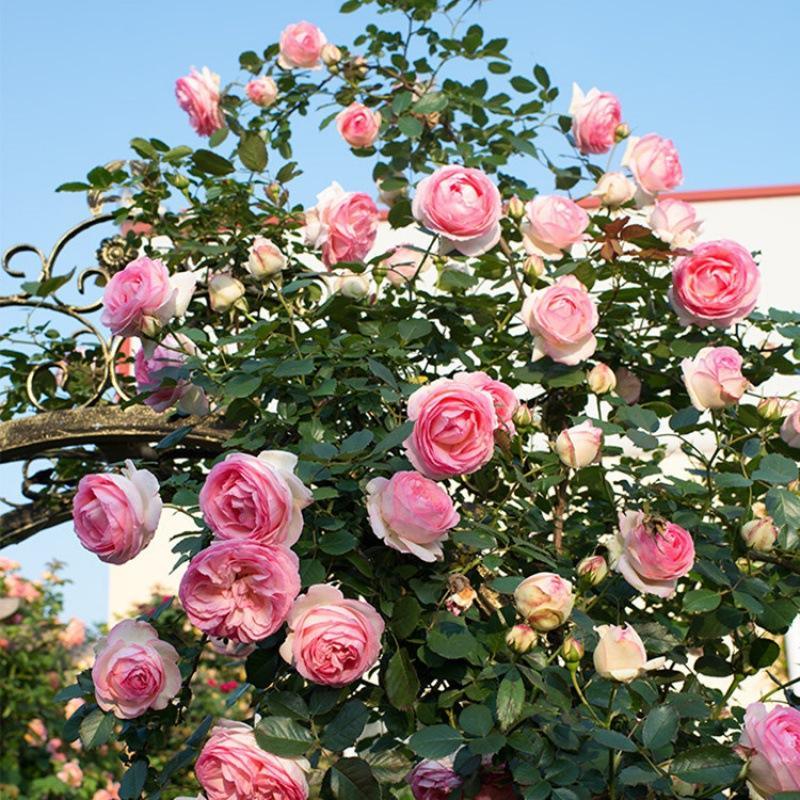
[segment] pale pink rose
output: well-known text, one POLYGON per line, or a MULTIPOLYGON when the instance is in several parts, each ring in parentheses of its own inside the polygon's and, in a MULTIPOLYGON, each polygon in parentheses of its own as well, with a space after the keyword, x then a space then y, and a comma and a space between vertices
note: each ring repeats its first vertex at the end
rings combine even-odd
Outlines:
POLYGON ((322 261, 329 268, 340 262, 363 262, 375 241, 379 220, 378 208, 367 194, 355 192, 345 192, 339 184, 335 182, 317 196, 318 204, 306 214, 304 233, 306 244, 322 249, 322 261))
POLYGON ((82 545, 107 563, 122 564, 133 558, 149 544, 158 526, 162 509, 158 481, 154 475, 146 470, 137 470, 131 461, 126 461, 126 465, 121 474, 92 474, 84 476, 79 482, 77 492, 73 500, 73 520, 76 533, 82 545))
POLYGON ((199 505, 207 524, 220 540, 248 540, 263 544, 293 545, 300 536, 303 524, 302 510, 312 502, 312 494, 294 473, 298 458, 294 454, 284 451, 264 451, 257 456, 233 452, 211 469, 199 494, 199 505))
POLYGON ((306 21, 302 21, 297 23, 286 26, 280 36, 279 44, 280 52, 278 62, 283 69, 302 68, 319 69, 322 50, 327 42, 326 37, 318 27, 306 21))
POLYGON ((593 332, 599 320, 596 304, 584 285, 574 275, 566 275, 559 278, 550 286, 535 291, 524 300, 521 313, 523 321, 534 337, 534 347, 533 360, 548 356, 556 362, 568 365, 575 365, 592 356, 596 350, 597 342, 593 332))
POLYGON ((695 207, 689 203, 678 199, 668 197, 655 202, 649 216, 649 222, 654 234, 660 239, 675 248, 687 248, 693 245, 700 232, 702 224, 698 219, 695 207))
POLYGON ((96 702, 105 711, 112 711, 119 719, 134 719, 151 709, 158 710, 164 709, 181 688, 181 675, 178 667, 179 655, 172 645, 159 639, 157 632, 149 623, 128 619, 116 624, 106 637, 100 639, 95 648, 96 657, 92 672, 96 702))
POLYGON ((281 800, 305 800, 308 796, 308 787, 303 769, 298 761, 279 757, 265 751, 258 746, 253 729, 248 725, 230 720, 220 720, 214 727, 195 764, 195 775, 202 786, 208 800, 254 800, 258 798, 281 800))
POLYGON ((278 92, 277 86, 273 78, 269 76, 263 76, 249 81, 246 86, 246 92, 250 100, 256 105, 265 108, 271 106, 277 98, 278 92))
POLYGON ((757 702, 749 705, 745 713, 744 726, 739 743, 740 752, 748 758, 747 781, 766 800, 778 793, 783 792, 800 791, 800 709, 776 704, 769 712, 763 703, 757 702))
POLYGON ((281 545, 264 545, 244 540, 234 539, 214 543, 193 558, 181 581, 179 595, 189 620, 198 628, 209 635, 245 643, 260 641, 278 630, 285 620, 300 589, 299 560, 289 548, 281 545))
POLYGON ((0 555, 0 572, 9 572, 19 570, 22 564, 6 557, 0 555))
POLYGON ((599 637, 593 656, 595 669, 601 677, 621 682, 627 683, 642 675, 649 670, 659 669, 665 662, 664 658, 648 660, 645 648, 640 637, 633 627, 629 625, 622 626, 602 625, 595 629, 599 637))
POLYGON ((174 317, 180 316, 185 312, 193 292, 196 278, 190 271, 170 276, 163 262, 145 257, 141 257, 130 262, 125 268, 113 275, 104 290, 101 320, 115 335, 126 336, 144 335, 151 337, 174 317))
POLYGON ((616 391, 617 395, 629 405, 636 404, 641 396, 642 386, 642 382, 635 374, 625 367, 619 367, 615 372, 615 377, 617 382, 616 391))
POLYGON ((739 244, 728 240, 718 240, 699 244, 694 247, 692 253, 677 260, 672 270, 672 285, 668 295, 682 325, 696 324, 701 327, 712 326, 723 329, 746 318, 755 307, 761 286, 760 271, 749 252, 739 244))
POLYGON ((497 415, 498 429, 502 428, 511 434, 515 432, 513 418, 520 404, 513 390, 508 385, 501 381, 493 379, 482 371, 458 373, 453 376, 453 380, 463 383, 486 393, 491 397, 497 415))
POLYGON ((396 472, 389 480, 379 477, 372 480, 366 485, 368 514, 373 532, 390 547, 404 553, 412 554, 424 561, 431 562, 442 558, 442 542, 447 539, 449 530, 458 524, 460 518, 454 507, 452 499, 440 485, 414 471, 396 472))
POLYGON ((555 450, 561 461, 566 465, 576 469, 582 468, 599 460, 603 441, 603 434, 601 429, 593 425, 590 421, 587 420, 560 432, 555 443, 555 450))
POLYGON ((548 259, 560 259, 564 252, 569 252, 573 245, 583 240, 585 231, 589 224, 589 216, 578 204, 568 198, 555 195, 539 195, 526 204, 526 216, 522 224, 523 242, 527 252, 548 259))
POLYGON ((206 399, 204 411, 196 406, 188 407, 186 400, 196 400, 189 390, 193 387, 205 399, 205 393, 198 387, 194 387, 183 375, 187 356, 195 355, 196 349, 194 343, 183 334, 167 334, 154 349, 142 347, 137 350, 134 360, 134 375, 139 393, 150 393, 143 402, 158 412, 164 411, 177 403, 180 411, 206 413, 208 409, 206 399))
POLYGON ((463 382, 444 377, 416 390, 408 399, 408 418, 414 422, 412 433, 404 442, 407 456, 415 468, 425 476, 435 480, 474 472, 491 460, 494 450, 494 433, 499 425, 493 397, 488 393, 474 388, 463 382))
POLYGON ((610 208, 617 208, 633 199, 636 193, 636 185, 620 172, 607 172, 599 179, 595 188, 590 194, 599 198, 601 205, 610 208))
POLYGON ((218 313, 225 313, 233 308, 242 306, 246 290, 244 284, 229 273, 224 272, 215 274, 209 278, 208 285, 209 304, 212 310, 218 313))
POLYGON ((6 595, 11 598, 18 598, 29 603, 34 602, 41 597, 41 592, 35 584, 17 575, 8 575, 5 579, 6 595))
POLYGON ((431 266, 432 261, 426 258, 424 253, 414 250, 407 246, 399 246, 394 249, 380 264, 385 270, 387 279, 394 287, 401 287, 412 280, 431 266))
POLYGON ((523 654, 530 651, 536 643, 538 638, 536 631, 527 624, 516 624, 510 629, 506 635, 506 642, 509 647, 516 652, 523 654))
POLYGON ((773 548, 778 536, 778 530, 772 518, 768 516, 753 519, 742 526, 740 530, 741 536, 746 546, 761 552, 768 552, 773 548))
POLYGON ((541 632, 553 630, 564 624, 571 614, 575 600, 572 584, 555 573, 541 572, 525 578, 518 586, 514 593, 514 602, 516 609, 532 628, 541 632))
POLYGON ((448 761, 423 760, 416 765, 409 774, 406 779, 410 786, 414 800, 448 800, 452 791, 461 786, 463 782, 461 778, 453 769, 452 764, 448 761))
POLYGON ((250 248, 246 266, 251 275, 259 281, 263 281, 272 277, 284 270, 287 265, 286 255, 271 241, 263 237, 257 237, 250 248))
POLYGON ((71 788, 78 788, 82 785, 83 779, 83 771, 77 761, 69 761, 62 766, 60 770, 56 773, 56 777, 71 788))
POLYGON ((199 71, 192 67, 190 74, 177 80, 175 86, 175 91, 179 106, 189 115, 191 125, 199 135, 207 136, 224 127, 224 119, 220 105, 221 96, 220 89, 220 76, 210 71, 206 66, 199 71))
POLYGON ((780 435, 784 442, 790 447, 800 449, 800 403, 794 403, 787 409, 788 413, 783 422, 780 429, 780 435))
POLYGON ((367 602, 345 598, 337 588, 327 584, 317 584, 309 588, 307 593, 297 598, 287 620, 290 632, 280 649, 281 656, 294 666, 303 677, 315 683, 337 687, 345 686, 357 680, 375 664, 380 654, 384 622, 376 610, 367 602))
POLYGON ((363 148, 370 147, 378 137, 382 120, 380 112, 371 110, 366 106, 357 102, 353 102, 336 116, 337 130, 344 140, 353 148, 363 148))
POLYGON ((627 511, 619 514, 619 529, 615 537, 609 544, 609 555, 612 569, 621 573, 630 585, 642 592, 668 598, 674 595, 679 578, 683 577, 691 571, 695 560, 695 549, 691 534, 677 524, 656 518, 647 518, 642 511, 627 511))
POLYGON ((28 722, 24 736, 24 740, 30 745, 40 747, 45 745, 48 739, 48 731, 43 721, 39 718, 34 718, 28 722))
MULTIPOLYGON (((97 790, 92 797, 92 800, 120 800, 120 783, 109 780, 106 785, 106 787, 97 790)), ((180 800, 180 798, 175 799, 180 800)))
POLYGON ((71 649, 81 646, 85 641, 85 625, 82 620, 73 617, 58 635, 59 642, 67 649, 71 649))
POLYGON ((65 719, 69 719, 75 712, 85 704, 84 698, 71 698, 66 704, 64 708, 64 713, 65 719))
POLYGON ((693 406, 700 411, 707 409, 718 409, 737 404, 750 384, 741 371, 743 360, 740 354, 732 347, 704 347, 692 358, 684 358, 681 363, 683 379, 693 406))
POLYGON ((648 134, 642 137, 631 137, 621 165, 629 167, 641 189, 647 194, 651 195, 677 187, 683 180, 682 169, 678 153, 672 141, 655 134, 648 134))
POLYGON ((599 154, 608 152, 615 144, 617 130, 622 121, 621 106, 617 96, 607 92, 601 92, 596 88, 592 88, 585 95, 577 83, 573 83, 573 95, 568 114, 572 117, 572 132, 577 148, 584 154, 599 154))
POLYGON ((593 555, 583 559, 576 565, 576 574, 585 581, 588 585, 595 586, 599 585, 607 576, 609 571, 607 563, 605 559, 602 555, 593 555))
POLYGON ((587 382, 590 390, 596 394, 604 394, 612 391, 616 388, 617 382, 616 376, 612 369, 606 364, 601 362, 597 364, 591 369, 587 375, 587 382))
POLYGON ((441 248, 443 252, 454 249, 466 256, 477 256, 491 250, 500 239, 502 206, 499 190, 489 177, 481 170, 457 165, 443 166, 419 182, 412 204, 412 212, 416 220, 426 228, 442 237, 441 248))

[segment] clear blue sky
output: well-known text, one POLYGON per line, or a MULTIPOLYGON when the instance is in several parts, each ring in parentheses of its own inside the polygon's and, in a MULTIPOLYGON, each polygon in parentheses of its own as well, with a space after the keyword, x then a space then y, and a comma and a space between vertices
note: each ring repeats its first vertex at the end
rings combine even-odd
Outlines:
MULTIPOLYGON (((83 177, 91 166, 128 155, 127 141, 135 135, 157 136, 172 144, 200 144, 174 101, 173 83, 192 66, 208 65, 226 81, 239 78, 238 54, 246 49, 262 50, 286 24, 304 18, 319 24, 331 41, 349 42, 375 15, 370 11, 339 17, 337 0, 254 1, 168 0, 82 0, 78 3, 19 0, 0 4, 0 250, 24 239, 44 246, 87 213, 82 195, 53 194, 56 184, 83 177)), ((537 61, 547 67, 566 111, 572 81, 613 91, 621 98, 626 119, 639 134, 654 131, 672 138, 681 152, 687 190, 799 182, 800 166, 796 148, 800 119, 797 86, 800 64, 796 40, 800 24, 800 6, 793 0, 674 1, 670 3, 510 0, 488 0, 472 16, 490 37, 507 36, 517 72, 524 73, 537 61)), ((67 561, 77 585, 68 594, 68 612, 92 620, 104 617, 106 572, 93 556, 81 550, 68 526, 39 534, 12 553, 35 576, 52 556, 67 561)), ((295 185, 295 199, 307 200, 335 178, 350 188, 369 190, 368 165, 340 148, 333 128, 317 135, 307 127, 298 141, 297 154, 306 173, 295 185)), ((3 468, 0 479, 5 486, 17 480, 15 470, 3 468)), ((11 288, 0 278, 0 294, 11 288)))

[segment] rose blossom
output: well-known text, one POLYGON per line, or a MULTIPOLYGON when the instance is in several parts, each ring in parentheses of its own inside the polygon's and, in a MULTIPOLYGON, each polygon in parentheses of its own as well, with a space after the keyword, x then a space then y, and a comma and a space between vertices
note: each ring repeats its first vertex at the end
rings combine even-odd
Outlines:
POLYGON ((562 257, 564 251, 568 251, 584 238, 584 233, 589 223, 589 216, 582 208, 569 198, 553 195, 539 195, 526 204, 526 216, 522 224, 523 242, 527 252, 548 259, 557 259, 562 257))
POLYGON ((337 687, 345 686, 357 680, 374 665, 380 654, 384 622, 376 610, 368 602, 344 598, 340 590, 328 584, 318 584, 308 588, 307 593, 297 598, 287 620, 290 631, 280 650, 282 657, 296 668, 303 677, 315 683, 337 687))
POLYGON ((408 399, 408 418, 414 422, 412 433, 404 442, 407 456, 415 468, 425 476, 437 480, 456 475, 473 473, 492 459, 494 448, 494 432, 499 425, 493 397, 488 393, 474 388, 463 381, 441 378, 416 390, 408 399))
POLYGON ((181 677, 178 665, 179 655, 172 645, 159 639, 157 632, 149 623, 128 619, 116 624, 106 637, 101 638, 95 648, 96 657, 92 672, 96 702, 105 711, 112 711, 119 719, 134 719, 150 709, 159 710, 164 709, 181 688, 181 677))
POLYGON ((164 264, 159 260, 142 257, 130 262, 125 268, 113 275, 104 290, 101 320, 115 335, 126 336, 143 335, 151 337, 174 317, 182 315, 186 311, 194 289, 196 279, 192 272, 186 271, 170 276, 164 264))
POLYGON ((702 327, 711 326, 723 329, 746 318, 756 305, 761 284, 759 268, 747 250, 737 243, 727 240, 718 240, 699 244, 694 247, 692 253, 677 260, 674 264, 669 298, 681 324, 688 325, 693 323, 702 327))
POLYGON ((64 713, 65 719, 69 719, 75 712, 85 704, 84 698, 71 698, 66 704, 64 708, 64 713))
POLYGON ((224 127, 224 119, 220 105, 220 76, 210 71, 206 66, 199 71, 192 67, 190 74, 177 80, 175 86, 175 92, 180 108, 189 115, 191 125, 200 136, 209 136, 218 130, 224 127))
POLYGON ((372 110, 360 103, 353 102, 336 116, 337 130, 344 140, 353 148, 365 148, 371 146, 378 137, 382 119, 380 112, 372 110))
POLYGON ((767 516, 766 517, 756 518, 742 525, 740 530, 741 536, 746 546, 761 552, 767 552, 771 550, 777 540, 778 535, 778 531, 771 517, 767 516))
POLYGON ((763 703, 757 702, 749 705, 745 713, 744 726, 738 747, 749 759, 747 775, 748 782, 763 798, 770 798, 779 792, 800 791, 800 710, 789 706, 776 705, 768 711, 763 703))
POLYGON ((743 376, 741 371, 743 360, 740 354, 732 347, 704 347, 692 358, 684 358, 681 363, 683 379, 693 406, 700 411, 707 409, 718 409, 738 403, 749 385, 749 381, 743 376))
POLYGON ((587 420, 582 423, 561 431, 555 442, 555 450, 561 461, 566 465, 576 469, 582 468, 599 460, 603 439, 603 431, 587 420))
POLYGON ((354 262, 363 261, 375 242, 379 220, 378 208, 367 194, 356 192, 345 192, 339 184, 335 182, 317 196, 317 205, 306 213, 304 232, 306 243, 322 249, 322 262, 329 268, 342 261, 354 262))
POLYGON ((453 377, 454 381, 464 383, 489 395, 494 405, 497 417, 498 429, 502 428, 512 434, 515 432, 513 418, 520 404, 513 390, 508 385, 501 381, 493 379, 483 371, 457 373, 453 377))
POLYGON ((423 760, 418 763, 409 774, 406 779, 411 788, 414 800, 447 800, 453 790, 461 786, 463 782, 461 778, 452 768, 452 764, 448 761, 423 760))
POLYGON ((614 145, 616 140, 616 132, 622 121, 620 102, 616 96, 607 92, 601 92, 596 88, 591 89, 585 95, 577 83, 573 83, 573 95, 568 113, 572 118, 572 132, 577 148, 584 154, 599 154, 608 152, 614 145))
POLYGON ((800 403, 795 403, 788 407, 788 412, 780 428, 780 435, 782 439, 789 447, 796 448, 800 448, 800 403))
POLYGON ((677 524, 657 518, 647 518, 642 511, 627 511, 619 514, 619 530, 614 539, 609 542, 609 555, 612 569, 621 573, 630 585, 642 592, 668 598, 674 595, 678 580, 690 572, 695 562, 695 551, 692 535, 677 524))
POLYGON ((318 27, 306 21, 302 21, 297 23, 286 26, 280 35, 279 44, 280 52, 278 60, 279 65, 285 69, 300 68, 318 69, 320 65, 320 60, 322 49, 327 42, 326 37, 318 27))
MULTIPOLYGON (((115 782, 109 779, 105 787, 97 790, 92 797, 92 800, 120 800, 120 794, 119 794, 121 785, 119 782, 115 782)), ((176 798, 176 800, 181 800, 180 798, 176 798)), ((195 800, 190 798, 189 800, 195 800)))
POLYGON ((273 78, 269 76, 263 76, 249 81, 246 86, 246 92, 249 98, 254 104, 263 108, 271 106, 277 98, 278 92, 277 86, 273 78))
POLYGON ((71 788, 78 788, 82 785, 83 779, 83 772, 78 762, 73 760, 65 763, 56 773, 56 777, 71 788))
POLYGON ((631 137, 621 165, 629 167, 641 189, 649 195, 675 188, 683 181, 683 175, 678 153, 672 141, 653 133, 640 137, 631 137))
POLYGON ((302 510, 312 502, 312 494, 294 473, 298 458, 288 451, 264 451, 257 456, 234 452, 212 467, 199 494, 199 505, 205 521, 218 538, 223 540, 242 539, 265 544, 293 545, 301 534, 303 523, 302 510))
POLYGON ((26 732, 23 737, 26 742, 32 746, 44 746, 48 738, 48 734, 47 729, 43 721, 39 718, 34 718, 29 721, 26 728, 26 732))
POLYGON ((6 572, 15 571, 21 568, 21 564, 8 558, 4 556, 0 556, 0 572, 6 572))
POLYGON ((94 553, 103 561, 114 564, 122 564, 133 558, 149 544, 158 526, 162 508, 158 481, 154 475, 146 470, 137 470, 131 461, 126 461, 126 465, 120 474, 90 474, 81 478, 73 503, 72 514, 76 533, 83 547, 94 553))
POLYGON ((598 181, 596 186, 590 194, 599 198, 601 205, 611 208, 616 208, 632 200, 636 193, 636 185, 620 172, 610 172, 604 174, 598 181))
POLYGON ((496 186, 482 170, 455 165, 448 165, 440 168, 419 182, 412 204, 412 212, 416 220, 426 228, 440 235, 442 253, 454 248, 466 256, 476 256, 488 252, 498 243, 501 234, 500 221, 502 214, 501 196, 496 186))
POLYGON ((407 246, 398 246, 380 263, 385 272, 387 280, 395 287, 401 287, 412 280, 431 266, 431 261, 425 258, 425 254, 412 249, 407 246))
POLYGON ((587 382, 591 391, 596 394, 604 394, 613 391, 616 387, 617 379, 612 369, 606 364, 601 362, 595 365, 587 374, 587 382))
POLYGON ((373 532, 389 546, 401 552, 414 555, 424 561, 431 562, 442 558, 442 541, 446 540, 450 529, 459 523, 460 518, 447 492, 438 484, 414 471, 396 472, 389 480, 382 477, 375 478, 366 485, 368 514, 373 532))
POLYGON ((660 239, 675 248, 686 248, 691 246, 695 241, 703 224, 697 219, 696 209, 690 203, 674 198, 665 198, 656 201, 649 215, 649 222, 654 234, 660 239))
POLYGON ((264 545, 244 540, 234 539, 214 543, 193 558, 181 581, 179 595, 189 620, 198 628, 211 636, 232 639, 237 642, 246 643, 260 641, 275 632, 283 623, 300 588, 299 561, 294 552, 281 545, 264 545))
POLYGON ((5 577, 5 584, 6 592, 9 598, 17 598, 32 603, 41 597, 41 593, 35 584, 19 576, 15 575, 9 575, 5 577))
POLYGON ((647 655, 641 639, 633 627, 629 625, 622 626, 602 625, 595 629, 599 636, 599 640, 594 651, 593 657, 595 669, 600 676, 612 680, 628 683, 649 670, 658 669, 665 663, 664 657, 647 661, 647 655))
POLYGON ((85 640, 85 624, 80 619, 72 617, 62 631, 59 632, 58 638, 63 647, 70 649, 81 646, 85 640))
POLYGON ((270 278, 284 270, 287 265, 286 255, 271 241, 263 237, 257 237, 250 248, 246 265, 248 271, 256 280, 263 281, 270 278))
POLYGON ((585 286, 573 275, 566 275, 559 278, 550 286, 535 291, 525 299, 521 312, 523 321, 534 337, 533 361, 548 355, 556 362, 572 366, 592 356, 598 346, 593 331, 599 320, 596 305, 585 286))
POLYGON ((540 572, 526 578, 519 584, 514 593, 514 604, 521 616, 536 630, 542 632, 553 630, 564 624, 572 612, 575 599, 572 584, 555 573, 547 572, 540 572))
POLYGON ((257 798, 273 798, 277 800, 307 800, 308 788, 304 771, 297 760, 283 758, 269 753, 258 746, 253 729, 248 725, 230 720, 220 720, 214 727, 195 764, 195 773, 209 800, 253 800, 257 798))

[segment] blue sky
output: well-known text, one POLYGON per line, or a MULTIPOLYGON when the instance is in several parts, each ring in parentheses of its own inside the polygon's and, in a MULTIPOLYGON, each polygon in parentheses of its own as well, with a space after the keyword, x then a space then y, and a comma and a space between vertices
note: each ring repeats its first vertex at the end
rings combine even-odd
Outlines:
MULTIPOLYGON (((337 0, 253 1, 169 0, 83 0, 79 3, 29 1, 0 3, 0 250, 23 239, 47 247, 64 230, 87 214, 82 196, 53 193, 58 183, 82 178, 91 167, 129 154, 127 143, 134 135, 157 136, 171 144, 200 144, 174 100, 174 80, 193 66, 208 65, 226 81, 239 79, 238 54, 245 49, 262 50, 286 24, 303 18, 318 23, 332 41, 349 42, 376 15, 371 10, 339 17, 337 0)), ((681 154, 687 190, 800 182, 800 161, 795 153, 800 114, 796 84, 800 66, 795 34, 800 27, 800 6, 794 0, 648 3, 626 0, 606 4, 587 1, 488 0, 470 19, 482 25, 488 37, 507 36, 517 73, 527 73, 535 62, 543 64, 562 91, 562 110, 567 110, 571 81, 615 92, 621 99, 626 118, 637 133, 657 132, 674 140, 681 154)), ((11 553, 35 576, 52 556, 68 562, 76 585, 67 592, 67 612, 93 620, 105 616, 105 568, 78 546, 68 526, 40 534, 11 553)), ((295 199, 306 201, 335 178, 351 189, 369 189, 367 164, 348 155, 331 127, 320 135, 306 125, 297 140, 297 153, 306 174, 294 184, 295 199)), ((18 474, 9 467, 0 469, 0 481, 14 483, 18 474)), ((13 288, 0 277, 0 294, 13 288)), ((83 260, 91 248, 74 256, 83 260)))

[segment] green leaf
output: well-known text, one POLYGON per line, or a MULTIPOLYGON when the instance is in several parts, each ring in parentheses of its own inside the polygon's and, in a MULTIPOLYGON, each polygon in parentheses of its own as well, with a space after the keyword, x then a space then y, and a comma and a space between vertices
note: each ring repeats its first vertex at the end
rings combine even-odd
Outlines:
POLYGON ((278 366, 273 373, 274 377, 293 377, 311 374, 314 370, 315 364, 313 359, 286 360, 278 366))
POLYGON ((396 428, 390 432, 378 443, 373 451, 373 456, 382 453, 401 444, 405 439, 409 437, 413 429, 414 423, 409 420, 396 428))
POLYGON ((224 388, 225 395, 232 398, 240 398, 251 397, 261 385, 262 379, 260 375, 249 375, 241 373, 233 376, 230 380, 225 383, 224 388))
POLYGON ((429 92, 422 97, 413 105, 412 110, 414 113, 426 115, 444 110, 448 104, 448 98, 443 93, 429 92))
POLYGON ((464 623, 456 618, 441 620, 438 625, 429 632, 427 639, 428 646, 436 653, 448 659, 458 659, 466 657, 476 652, 479 646, 477 641, 467 628, 464 623))
POLYGON ((408 341, 428 335, 433 330, 433 326, 430 320, 415 318, 399 321, 398 327, 398 331, 402 339, 408 341))
POLYGON ((704 589, 687 591, 683 597, 683 609, 689 613, 704 613, 714 610, 720 605, 721 599, 720 593, 715 591, 704 589))
POLYGON ((500 684, 497 696, 497 717, 501 730, 508 730, 520 717, 524 703, 525 691, 521 675, 517 669, 512 667, 506 674, 500 684))
POLYGON ((392 101, 392 112, 399 115, 406 111, 411 105, 413 101, 413 94, 409 91, 403 91, 396 94, 395 95, 392 101))
POLYGON ((115 718, 113 714, 105 712, 100 709, 96 709, 82 720, 79 730, 81 742, 86 749, 92 749, 108 742, 114 730, 115 718))
POLYGON ((125 773, 121 780, 119 793, 122 800, 138 800, 144 788, 147 778, 148 768, 148 764, 146 760, 136 760, 125 773))
POLYGON ((480 704, 472 704, 463 709, 459 716, 459 725, 465 732, 473 736, 479 737, 483 737, 487 736, 493 727, 494 721, 491 712, 487 706, 480 704))
POLYGON ((181 426, 167 435, 157 443, 154 447, 157 450, 165 450, 169 449, 177 444, 181 441, 193 430, 193 426, 181 426))
POLYGON ((265 143, 257 133, 248 132, 242 136, 237 151, 242 164, 250 170, 256 172, 260 172, 264 170, 267 164, 267 152, 265 143))
POLYGON ((360 758, 340 758, 330 769, 326 775, 326 779, 329 783, 332 794, 338 800, 380 800, 381 794, 380 787, 367 763, 360 758))
POLYGON ((609 749, 627 752, 636 752, 636 745, 626 736, 618 732, 601 728, 597 728, 592 733, 592 738, 603 746, 609 749))
POLYGON ((688 750, 675 756, 670 767, 670 772, 686 782, 719 785, 727 785, 736 780, 744 764, 741 758, 735 754, 733 750, 721 745, 705 745, 688 750))
POLYGON ((530 93, 536 91, 537 85, 529 80, 521 76, 515 76, 511 78, 510 82, 513 88, 519 92, 524 93, 530 93))
POLYGON ((392 629, 397 637, 402 640, 409 636, 415 629, 419 620, 421 612, 421 608, 417 600, 412 595, 404 595, 395 602, 392 614, 391 623, 392 629))
POLYGON ((752 474, 752 479, 759 480, 772 484, 787 484, 798 478, 798 466, 796 462, 786 457, 779 454, 772 453, 767 455, 762 458, 757 469, 752 474))
POLYGON ((357 545, 358 540, 354 535, 344 530, 326 532, 319 540, 319 546, 322 551, 329 555, 339 556, 349 552, 357 545))
POLYGON ((784 488, 772 488, 766 493, 765 502, 768 511, 777 525, 787 527, 791 530, 800 530, 800 498, 794 493, 784 488))
POLYGON ((199 170, 207 174, 218 176, 223 176, 231 173, 235 171, 234 165, 228 160, 209 150, 201 149, 194 152, 191 157, 194 164, 199 170))
POLYGON ((409 738, 409 746, 419 757, 433 759, 441 759, 451 754, 463 744, 463 739, 460 733, 448 725, 438 724, 419 730, 409 738))
POLYGON ((405 649, 401 648, 394 653, 389 662, 385 675, 385 686, 389 700, 397 708, 403 710, 413 707, 420 689, 420 682, 413 664, 405 649))
POLYGON ((403 116, 398 121, 398 127, 403 134, 409 138, 416 138, 421 135, 424 129, 423 123, 417 118, 410 116, 403 116))
POLYGON ((679 716, 676 710, 669 706, 657 706, 650 711, 645 720, 642 731, 642 739, 646 747, 652 750, 659 750, 674 741, 678 730, 679 716))
POLYGON ((314 740, 312 734, 295 720, 288 717, 267 717, 261 719, 255 729, 256 740, 261 748, 278 756, 291 758, 303 755, 311 746, 314 740))
POLYGON ((55 703, 62 703, 72 698, 82 697, 84 693, 84 690, 79 683, 75 683, 60 690, 53 698, 55 703))
POLYGON ((273 681, 280 662, 277 650, 257 649, 247 657, 245 664, 245 673, 248 682, 257 688, 263 688, 273 681))
POLYGON ((369 710, 361 701, 351 700, 345 704, 334 719, 328 723, 321 737, 321 743, 324 748, 337 752, 341 752, 352 746, 361 734, 369 716, 369 710))
POLYGON ((751 644, 748 650, 748 660, 753 667, 758 670, 767 668, 773 664, 780 654, 780 647, 774 640, 763 638, 757 638, 751 644))
POLYGON ((339 448, 341 453, 354 454, 363 451, 366 447, 370 445, 374 437, 371 431, 367 430, 362 430, 352 434, 344 439, 339 448))
POLYGON ((55 191, 58 192, 76 192, 85 191, 91 188, 89 184, 80 182, 67 182, 58 186, 55 191))

